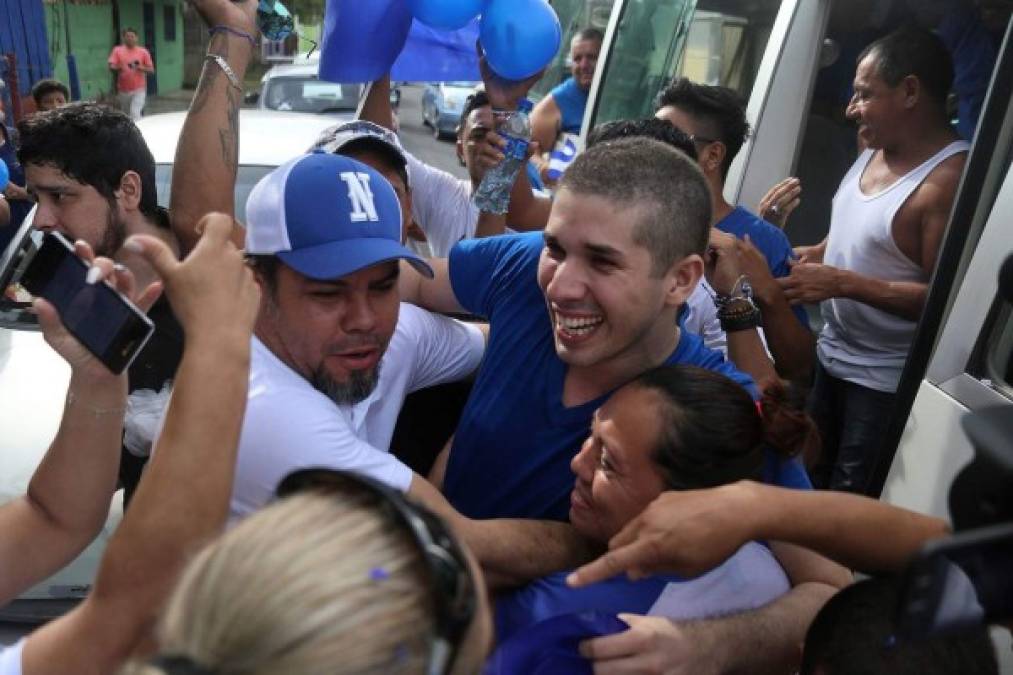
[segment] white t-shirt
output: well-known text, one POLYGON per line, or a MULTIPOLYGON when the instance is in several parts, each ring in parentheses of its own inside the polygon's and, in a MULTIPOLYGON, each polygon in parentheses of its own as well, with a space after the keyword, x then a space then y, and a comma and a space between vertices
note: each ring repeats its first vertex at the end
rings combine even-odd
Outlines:
POLYGON ((0 648, 0 675, 21 675, 22 671, 22 651, 26 640, 22 639, 14 645, 10 647, 0 648))
POLYGON ((706 618, 755 609, 771 602, 790 590, 791 585, 780 565, 769 549, 759 543, 749 542, 721 565, 700 576, 685 582, 668 584, 648 612, 651 616, 663 616, 675 620, 685 620, 706 618))
POLYGON ((479 212, 470 199, 472 188, 470 181, 457 178, 449 173, 420 161, 409 153, 405 152, 408 163, 409 180, 412 188, 412 213, 415 221, 425 233, 428 241, 428 251, 425 243, 409 240, 409 246, 421 254, 439 258, 447 258, 453 245, 464 238, 474 238, 479 212))
POLYGON ((694 290, 686 302, 686 311, 682 321, 684 329, 701 337, 708 348, 727 354, 727 340, 725 332, 721 328, 716 308, 713 298, 715 294, 705 279, 701 278, 694 290))
POLYGON ((395 424, 406 395, 412 391, 465 377, 477 369, 484 352, 484 337, 477 327, 434 314, 402 302, 396 330, 381 360, 378 385, 370 396, 356 405, 337 405, 274 355, 259 339, 253 338, 248 402, 242 428, 230 513, 232 523, 269 502, 280 479, 295 469, 319 466, 356 471, 403 491, 409 488, 413 471, 388 452, 395 424))

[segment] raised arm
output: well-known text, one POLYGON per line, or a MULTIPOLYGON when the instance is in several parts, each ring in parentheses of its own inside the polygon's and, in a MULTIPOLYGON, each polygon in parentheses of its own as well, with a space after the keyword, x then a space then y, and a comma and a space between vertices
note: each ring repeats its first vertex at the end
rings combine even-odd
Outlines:
MULTIPOLYGON (((737 246, 737 238, 711 227, 706 268, 707 277, 710 284, 719 294, 728 295, 740 285, 740 278, 745 274, 740 264, 737 246)), ((756 328, 739 329, 726 332, 728 358, 736 367, 750 375, 762 389, 763 383, 777 379, 775 370, 756 328)))
MULTIPOLYGON (((195 225, 208 212, 235 213, 234 193, 238 163, 238 138, 239 112, 243 95, 242 84, 253 50, 251 41, 230 31, 219 31, 212 34, 200 79, 181 131, 174 163, 170 202, 172 227, 184 255, 195 246, 200 237, 195 225), (225 63, 237 79, 234 84, 220 63, 225 63)), ((193 4, 209 28, 221 25, 251 36, 256 36, 255 13, 258 0, 192 0, 193 4)), ((238 228, 233 235, 236 246, 242 246, 243 234, 238 228)), ((293 155, 302 150, 293 148, 293 155)))
POLYGON ((749 279, 754 292, 754 297, 761 311, 765 338, 778 374, 787 379, 807 378, 811 372, 815 350, 815 337, 808 327, 799 321, 783 291, 770 272, 766 259, 746 235, 744 240, 736 239, 736 255, 742 271, 749 279))
POLYGON ((259 290, 238 249, 230 243, 233 220, 218 213, 202 222, 204 235, 187 260, 180 264, 164 244, 152 237, 134 237, 125 244, 148 259, 163 280, 174 311, 184 328, 186 345, 162 433, 132 503, 105 551, 93 591, 77 609, 28 636, 21 664, 26 675, 113 672, 148 636, 154 620, 188 558, 223 528, 229 502, 248 383, 250 338, 259 303, 259 290))
MULTIPOLYGON (((63 416, 57 433, 32 477, 26 494, 0 506, 0 603, 5 603, 32 585, 41 581, 67 564, 93 540, 104 524, 116 484, 127 392, 126 374, 113 375, 65 329, 54 307, 45 300, 37 299, 35 306, 46 342, 71 365, 71 376, 63 416)), ((128 271, 115 271, 110 260, 101 258, 92 269, 114 282, 121 291, 132 295, 133 280, 128 271)), ((160 284, 154 284, 135 299, 142 309, 148 309, 160 293, 160 284)), ((87 260, 94 259, 90 247, 81 242, 74 247, 87 260)))
MULTIPOLYGON (((506 223, 515 230, 542 230, 546 225, 551 207, 551 199, 534 196, 526 171, 522 169, 518 174, 512 189, 506 223)), ((541 72, 523 81, 512 81, 501 78, 493 72, 479 49, 479 63, 484 85, 493 109, 516 110, 519 103, 542 76, 541 72)), ((504 159, 502 151, 505 147, 505 140, 491 130, 485 137, 482 150, 479 154, 479 164, 486 170, 504 159)), ((536 127, 537 105, 531 115, 533 147, 550 148, 539 137, 536 127)))
POLYGON ((390 79, 389 74, 369 85, 368 91, 360 107, 358 119, 369 121, 388 129, 395 131, 393 111, 390 102, 390 79))

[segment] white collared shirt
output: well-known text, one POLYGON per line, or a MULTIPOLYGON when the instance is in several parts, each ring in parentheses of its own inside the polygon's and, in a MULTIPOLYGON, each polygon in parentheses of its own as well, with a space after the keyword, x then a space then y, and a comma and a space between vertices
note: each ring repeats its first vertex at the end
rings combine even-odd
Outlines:
POLYGON ((485 339, 477 327, 433 314, 412 305, 402 303, 396 330, 382 358, 378 384, 370 396, 355 405, 337 405, 274 355, 262 342, 253 337, 249 396, 240 439, 238 463, 230 510, 231 523, 269 502, 279 481, 294 469, 319 466, 356 471, 405 492, 414 474, 388 450, 404 397, 412 391, 466 377, 478 367, 484 353, 485 339))

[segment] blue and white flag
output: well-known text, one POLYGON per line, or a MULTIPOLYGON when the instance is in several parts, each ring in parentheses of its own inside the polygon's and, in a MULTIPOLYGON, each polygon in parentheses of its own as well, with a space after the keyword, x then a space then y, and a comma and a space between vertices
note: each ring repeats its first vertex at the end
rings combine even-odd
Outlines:
POLYGON ((559 180, 565 171, 575 158, 578 152, 577 135, 563 132, 550 154, 547 175, 548 179, 554 182, 559 180))

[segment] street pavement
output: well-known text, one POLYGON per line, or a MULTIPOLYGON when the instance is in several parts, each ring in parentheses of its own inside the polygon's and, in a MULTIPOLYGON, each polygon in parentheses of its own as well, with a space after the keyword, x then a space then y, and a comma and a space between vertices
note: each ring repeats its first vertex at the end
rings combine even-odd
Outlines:
POLYGON ((398 114, 400 131, 399 136, 405 148, 419 160, 442 169, 462 179, 468 179, 467 173, 457 160, 454 140, 444 141, 434 139, 430 128, 423 125, 420 101, 423 90, 423 85, 409 85, 401 87, 402 96, 398 114))
MULTIPOLYGON (((401 87, 402 97, 398 113, 400 128, 399 134, 405 149, 421 161, 444 170, 460 178, 467 179, 466 171, 457 161, 454 141, 440 141, 433 138, 431 130, 423 125, 420 103, 424 85, 407 85, 401 87)), ((193 90, 176 90, 165 94, 149 97, 144 110, 146 115, 187 110, 193 95, 193 90)))

